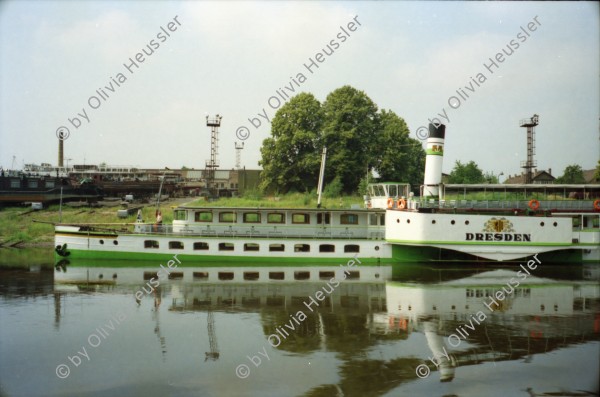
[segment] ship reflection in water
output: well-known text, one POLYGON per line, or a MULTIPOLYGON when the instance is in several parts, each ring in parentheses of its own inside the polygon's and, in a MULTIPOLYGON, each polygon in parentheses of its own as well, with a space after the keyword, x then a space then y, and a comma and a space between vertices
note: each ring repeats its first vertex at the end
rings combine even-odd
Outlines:
POLYGON ((431 267, 427 265, 357 266, 350 270, 339 266, 238 266, 180 267, 171 271, 169 277, 155 279, 159 264, 144 263, 142 268, 108 262, 69 263, 65 260, 55 267, 33 264, 0 266, 0 395, 17 396, 401 396, 487 396, 598 395, 600 313, 599 266, 541 266, 489 310, 490 300, 518 273, 515 267, 431 267))

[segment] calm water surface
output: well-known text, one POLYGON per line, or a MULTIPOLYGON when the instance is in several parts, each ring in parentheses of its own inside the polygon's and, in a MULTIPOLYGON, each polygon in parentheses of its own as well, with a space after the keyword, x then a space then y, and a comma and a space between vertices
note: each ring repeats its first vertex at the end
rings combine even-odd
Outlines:
POLYGON ((600 265, 538 266, 527 275, 517 266, 485 267, 468 264, 354 266, 352 270, 338 266, 265 266, 247 267, 212 264, 208 267, 194 267, 176 264, 153 279, 167 262, 111 262, 55 263, 50 250, 0 250, 0 396, 479 396, 597 396, 600 352, 600 265), (495 298, 497 291, 504 290, 504 298, 495 298))

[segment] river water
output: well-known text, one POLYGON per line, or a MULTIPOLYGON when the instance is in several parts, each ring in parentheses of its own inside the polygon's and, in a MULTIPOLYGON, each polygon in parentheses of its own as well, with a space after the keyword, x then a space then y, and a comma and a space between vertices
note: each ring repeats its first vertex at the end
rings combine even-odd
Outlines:
POLYGON ((55 263, 51 250, 0 250, 0 396, 446 396, 490 396, 597 395, 600 351, 600 265, 535 265, 530 268, 511 266, 404 264, 369 266, 356 262, 349 266, 244 266, 236 264, 209 264, 203 268, 175 262, 111 262, 55 263))

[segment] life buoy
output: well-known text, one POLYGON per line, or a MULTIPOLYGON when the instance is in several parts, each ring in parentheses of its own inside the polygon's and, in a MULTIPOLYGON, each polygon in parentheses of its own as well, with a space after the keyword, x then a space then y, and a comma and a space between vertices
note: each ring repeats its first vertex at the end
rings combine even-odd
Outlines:
POLYGON ((595 209, 598 210, 600 210, 600 199, 596 199, 598 200, 595 200, 593 204, 595 209))
POLYGON ((400 319, 399 324, 399 328, 402 330, 407 330, 409 321, 408 319, 400 319))
POLYGON ((387 208, 390 209, 393 207, 394 200, 392 198, 388 198, 387 203, 387 208))
POLYGON ((397 208, 401 209, 405 209, 406 207, 406 200, 404 199, 399 199, 397 203, 397 208))
POLYGON ((531 199, 528 204, 531 209, 535 211, 536 210, 540 207, 540 204, 538 200, 534 199, 531 199))

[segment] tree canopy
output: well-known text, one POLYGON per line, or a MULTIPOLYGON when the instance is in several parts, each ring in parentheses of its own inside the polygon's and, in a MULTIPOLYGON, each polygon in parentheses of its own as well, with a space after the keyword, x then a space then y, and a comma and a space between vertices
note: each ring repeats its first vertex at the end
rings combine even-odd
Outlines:
POLYGON ((322 141, 321 133, 323 126, 323 113, 320 102, 310 93, 300 93, 279 109, 272 121, 271 137, 264 140, 261 150, 262 159, 258 162, 263 167, 261 187, 263 190, 272 188, 286 192, 292 189, 303 191, 309 191, 317 185, 318 181, 314 174, 319 172, 322 141))
POLYGON ((382 180, 408 182, 418 187, 423 181, 425 154, 421 142, 409 137, 409 131, 404 120, 391 111, 379 111, 377 106, 365 93, 350 86, 343 86, 330 93, 322 105, 311 93, 301 93, 282 106, 273 118, 271 136, 264 140, 261 150, 262 158, 259 163, 263 167, 261 189, 285 192, 292 190, 309 191, 317 187, 322 147, 327 147, 325 185, 333 182, 340 185, 345 192, 354 192, 367 172, 376 171, 382 180))
POLYGON ((572 165, 568 165, 565 169, 562 176, 556 179, 556 183, 565 184, 581 184, 585 183, 585 178, 581 166, 574 164, 572 165))
POLYGON ((484 177, 485 183, 492 184, 499 184, 499 175, 494 175, 494 173, 492 172, 486 172, 484 175, 484 177))
POLYGON ((448 183, 453 184, 471 184, 486 183, 486 178, 481 170, 474 161, 469 161, 468 163, 464 164, 457 160, 453 169, 449 175, 448 183))

